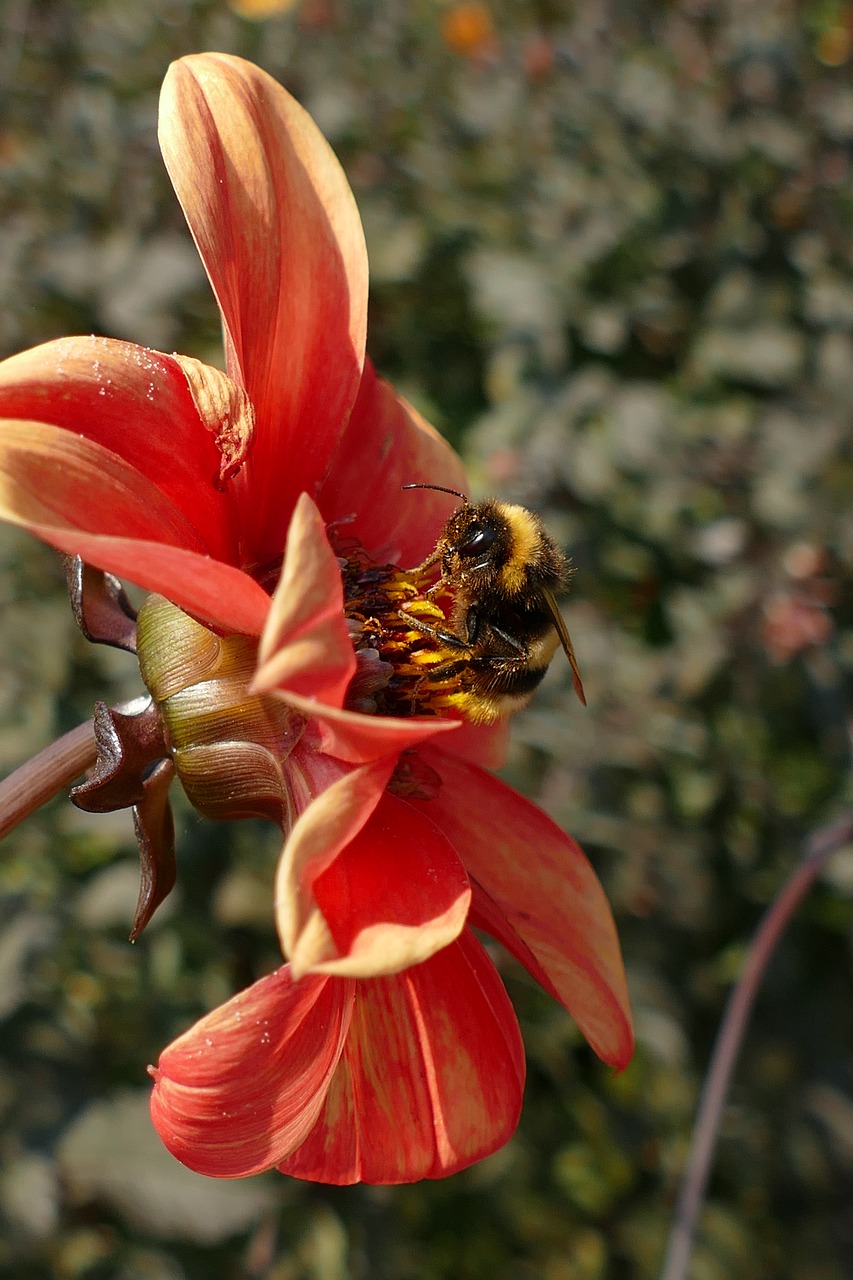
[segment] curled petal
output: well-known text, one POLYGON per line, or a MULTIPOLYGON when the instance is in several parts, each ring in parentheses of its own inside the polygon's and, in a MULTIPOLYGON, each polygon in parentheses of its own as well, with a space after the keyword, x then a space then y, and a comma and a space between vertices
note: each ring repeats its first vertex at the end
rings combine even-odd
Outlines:
POLYGON ((223 372, 191 357, 175 355, 175 359, 186 377, 196 410, 202 423, 214 436, 219 456, 218 473, 211 478, 217 488, 224 488, 226 481, 236 474, 245 461, 254 436, 255 420, 254 411, 246 393, 223 372))
POLYGON ((473 887, 472 922, 488 929, 567 1007, 597 1054, 612 1066, 625 1067, 633 1051, 633 1034, 625 974, 612 913, 598 879, 579 846, 536 806, 487 772, 447 754, 424 747, 425 756, 442 777, 443 786, 436 800, 410 803, 422 808, 462 853, 473 887))
POLYGON ((328 524, 340 521, 344 530, 358 538, 374 559, 411 567, 420 563, 433 548, 454 504, 451 496, 429 490, 403 493, 402 485, 424 481, 466 492, 466 479, 460 459, 424 418, 385 381, 377 377, 370 361, 366 361, 358 398, 317 500, 328 524))
POLYGON ((163 542, 200 552, 208 550, 193 524, 154 483, 109 449, 51 424, 36 421, 4 420, 0 424, 0 511, 4 518, 27 527, 55 525, 59 528, 84 530, 95 533, 119 533, 128 538, 163 542))
POLYGON ((465 871, 455 849, 429 819, 392 795, 385 795, 363 826, 334 861, 312 881, 312 893, 336 950, 336 958, 326 961, 310 954, 310 940, 306 948, 298 938, 292 961, 302 972, 315 971, 362 978, 390 974, 424 961, 458 937, 464 925, 472 895, 465 871))
POLYGON ((350 1023, 354 983, 312 976, 295 983, 286 967, 262 979, 201 1020, 163 1051, 157 1067, 149 1069, 155 1081, 151 1102, 152 1120, 166 1147, 189 1168, 209 1176, 240 1177, 266 1169, 279 1162, 305 1139, 319 1114, 350 1023))
POLYGON ((147 591, 168 594, 171 601, 198 620, 220 632, 257 637, 261 634, 269 607, 269 597, 253 579, 239 569, 197 553, 164 544, 74 531, 17 519, 0 505, 0 518, 21 524, 37 537, 69 555, 78 555, 91 564, 128 580, 147 591))
POLYGON ((313 798, 298 818, 284 845, 277 872, 275 894, 276 922, 284 955, 292 959, 300 938, 311 925, 317 910, 312 891, 313 882, 338 856, 364 825, 379 802, 393 768, 394 760, 389 757, 355 769, 345 771, 313 798))
POLYGON ((250 459, 234 483, 243 503, 242 520, 248 539, 247 560, 262 562, 280 553, 290 513, 301 491, 315 492, 356 397, 361 375, 366 327, 367 261, 361 224, 352 194, 336 157, 307 113, 266 73, 239 58, 222 54, 201 54, 183 58, 171 66, 163 86, 160 109, 160 142, 166 164, 223 314, 229 372, 246 390, 257 415, 257 434, 250 459), (277 461, 288 458, 286 470, 277 461))
POLYGON ((363 980, 356 985, 355 1006, 343 1055, 332 1080, 320 1118, 304 1143, 279 1165, 282 1172, 297 1177, 340 1185, 361 1181, 373 1184, 392 1184, 447 1176, 494 1152, 508 1140, 517 1126, 525 1077, 523 1048, 515 1015, 495 968, 473 935, 466 929, 459 938, 427 961, 392 977, 363 980))
POLYGON ((136 613, 118 579, 85 563, 78 555, 65 560, 66 580, 72 611, 83 636, 91 642, 108 644, 132 653, 136 653, 136 613))
POLYGON ((202 422, 179 359, 126 342, 94 336, 59 339, 10 357, 0 364, 0 418, 29 419, 62 427, 116 454, 172 503, 197 532, 196 538, 214 557, 236 564, 238 554, 227 498, 211 484, 220 469, 221 457, 210 429, 202 422))
POLYGON ((283 565, 259 647, 259 663, 251 691, 264 694, 271 691, 294 692, 340 708, 357 663, 343 613, 343 589, 340 566, 329 543, 321 515, 307 494, 300 494, 289 528, 283 565))

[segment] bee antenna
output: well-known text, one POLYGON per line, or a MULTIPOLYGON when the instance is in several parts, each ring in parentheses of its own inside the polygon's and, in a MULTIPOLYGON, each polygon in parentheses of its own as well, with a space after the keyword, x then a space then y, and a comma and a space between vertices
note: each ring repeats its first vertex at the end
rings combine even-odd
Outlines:
POLYGON ((448 487, 426 483, 410 483, 402 486, 403 490, 420 489, 426 489, 443 492, 458 497, 466 506, 468 503, 468 498, 464 493, 448 487))

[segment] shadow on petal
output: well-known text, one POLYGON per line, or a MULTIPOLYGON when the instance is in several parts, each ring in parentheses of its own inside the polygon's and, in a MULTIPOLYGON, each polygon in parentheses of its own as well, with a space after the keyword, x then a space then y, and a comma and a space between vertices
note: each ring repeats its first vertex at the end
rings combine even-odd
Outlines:
POLYGON ((316 501, 330 525, 339 521, 347 534, 357 537, 374 559, 404 566, 419 564, 433 548, 455 502, 448 495, 426 490, 413 494, 401 491, 405 484, 424 481, 467 492, 466 476, 459 457, 434 428, 383 379, 378 378, 370 361, 366 361, 358 399, 316 501))

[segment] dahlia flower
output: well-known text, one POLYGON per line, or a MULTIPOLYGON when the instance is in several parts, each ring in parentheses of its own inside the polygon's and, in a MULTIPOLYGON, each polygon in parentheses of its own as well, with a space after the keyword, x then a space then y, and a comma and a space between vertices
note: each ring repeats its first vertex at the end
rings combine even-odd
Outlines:
POLYGON ((445 493, 402 489, 414 481, 464 490, 461 462, 429 425, 377 375, 365 357, 367 260, 360 220, 342 169, 307 113, 266 73, 236 57, 204 53, 172 65, 161 93, 160 138, 164 158, 221 310, 227 373, 191 359, 100 337, 60 338, 0 364, 0 515, 72 557, 72 599, 86 634, 135 649, 150 701, 135 717, 99 708, 99 765, 75 795, 89 809, 133 806, 147 877, 136 932, 169 886, 172 836, 166 789, 175 774, 200 812, 211 818, 261 816, 280 824, 284 839, 270 905, 286 962, 186 1031, 153 1067, 153 1121, 169 1150, 197 1172, 231 1178, 273 1167, 299 1177, 335 1183, 394 1183, 449 1174, 494 1151, 514 1132, 521 1106, 525 1064, 518 1024, 497 970, 472 928, 496 938, 569 1011, 603 1060, 622 1067, 632 1052, 630 1015, 617 936, 602 889, 580 848, 541 811, 488 771, 502 759, 504 727, 465 724, 463 690, 428 674, 441 646, 410 627, 412 610, 442 616, 414 570, 431 551, 453 504, 445 493), (136 616, 123 595, 119 577, 149 593, 136 616))

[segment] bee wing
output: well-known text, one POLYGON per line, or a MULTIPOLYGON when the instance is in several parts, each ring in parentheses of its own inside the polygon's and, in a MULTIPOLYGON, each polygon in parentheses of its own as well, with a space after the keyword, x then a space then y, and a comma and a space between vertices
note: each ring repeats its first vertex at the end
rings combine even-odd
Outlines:
POLYGON ((583 705, 587 705, 586 699, 571 639, 554 594, 548 587, 543 587, 543 595, 561 643, 571 666, 573 678, 573 686, 578 698, 583 705))

